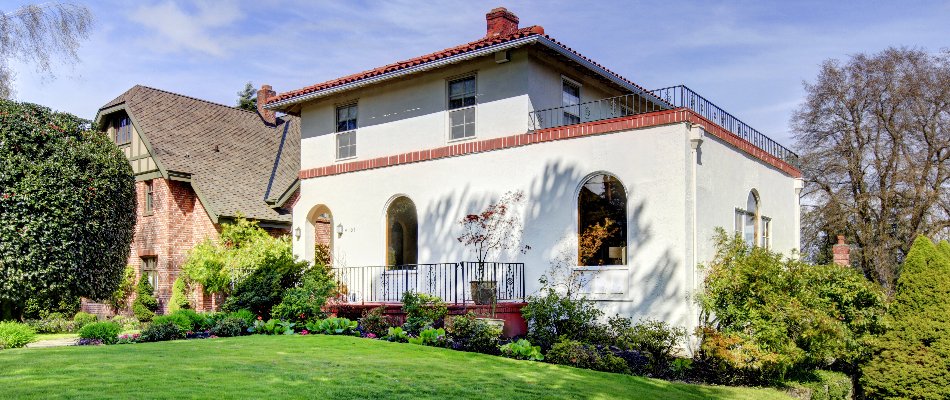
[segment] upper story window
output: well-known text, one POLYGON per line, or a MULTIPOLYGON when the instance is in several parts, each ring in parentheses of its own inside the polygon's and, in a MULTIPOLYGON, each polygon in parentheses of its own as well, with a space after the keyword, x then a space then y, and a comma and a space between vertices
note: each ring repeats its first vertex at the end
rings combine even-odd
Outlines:
POLYGON ((131 123, 130 118, 126 117, 118 119, 114 122, 115 140, 115 144, 120 145, 127 144, 131 142, 131 123))
POLYGON ((470 76, 468 77, 454 80, 449 82, 448 98, 449 110, 450 140, 454 140, 472 137, 475 137, 475 117, 476 95, 476 76, 470 76))
POLYGON ((144 215, 150 215, 153 213, 154 205, 154 191, 153 180, 149 180, 145 182, 145 194, 144 215))
POLYGON ((356 156, 356 136, 358 108, 356 103, 348 105, 337 107, 336 112, 336 159, 342 159, 352 158, 356 156))
POLYGON ((580 123, 580 85, 567 79, 562 79, 562 95, 563 117, 562 125, 570 125, 580 123))

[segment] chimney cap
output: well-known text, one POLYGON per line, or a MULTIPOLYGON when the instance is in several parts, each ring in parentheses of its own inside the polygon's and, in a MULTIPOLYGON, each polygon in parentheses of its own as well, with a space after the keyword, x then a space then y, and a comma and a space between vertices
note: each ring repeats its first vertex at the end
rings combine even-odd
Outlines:
POLYGON ((837 235, 837 244, 842 245, 846 244, 844 235, 837 235))
POLYGON ((519 19, 515 14, 503 7, 496 7, 486 14, 487 29, 486 36, 488 37, 504 35, 510 34, 516 32, 519 28, 519 19))

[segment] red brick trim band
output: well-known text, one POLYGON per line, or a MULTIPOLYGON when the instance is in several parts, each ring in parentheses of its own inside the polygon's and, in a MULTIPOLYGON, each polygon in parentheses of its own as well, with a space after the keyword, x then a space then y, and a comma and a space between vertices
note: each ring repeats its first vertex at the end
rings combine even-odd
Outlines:
POLYGON ((475 141, 360 161, 356 161, 302 170, 299 174, 299 179, 307 179, 432 160, 523 146, 540 143, 609 133, 684 122, 702 124, 707 132, 725 141, 740 150, 782 171, 791 177, 798 178, 802 176, 801 171, 784 161, 771 155, 745 140, 686 108, 673 109, 560 127, 550 128, 528 133, 498 138, 475 141))

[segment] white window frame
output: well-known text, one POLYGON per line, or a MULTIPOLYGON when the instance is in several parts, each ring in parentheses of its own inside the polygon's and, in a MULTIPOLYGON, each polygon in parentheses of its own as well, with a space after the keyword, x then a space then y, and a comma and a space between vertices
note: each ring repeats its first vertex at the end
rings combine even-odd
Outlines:
POLYGON ((478 79, 476 73, 462 74, 464 75, 454 76, 446 79, 445 89, 446 119, 446 140, 448 143, 472 140, 478 137, 477 129, 478 109, 478 79), (469 79, 470 78, 475 80, 475 91, 474 95, 475 101, 474 105, 451 109, 451 83, 458 81, 469 79), (465 136, 458 138, 452 138, 452 112, 469 110, 470 108, 473 112, 473 132, 471 136, 465 136))
MULTIPOLYGON (((578 105, 582 103, 581 93, 583 86, 581 83, 566 76, 562 75, 561 80, 562 82, 560 96, 563 110, 563 114, 561 115, 562 123, 566 122, 565 115, 569 115, 576 118, 577 122, 575 124, 583 122, 581 117, 580 106, 578 105), (577 104, 564 104, 564 90, 565 86, 572 86, 577 88, 577 104), (576 113, 569 111, 571 110, 570 106, 577 106, 576 113)), ((572 123, 567 125, 573 125, 572 123)))
POLYGON ((772 234, 772 225, 771 227, 772 220, 770 217, 762 216, 760 217, 761 235, 761 246, 766 249, 771 249, 772 234))
POLYGON ((153 294, 158 291, 158 271, 157 256, 145 256, 141 258, 141 279, 146 279, 152 286, 153 290, 153 294), (147 267, 150 260, 155 264, 151 268, 147 269, 147 267))
POLYGON ((334 107, 334 129, 336 132, 334 136, 334 143, 335 159, 338 161, 350 160, 357 157, 357 132, 359 125, 359 107, 357 102, 349 102, 347 103, 339 104, 334 107), (355 124, 357 126, 352 129, 341 131, 339 129, 340 120, 339 119, 339 115, 340 109, 355 107, 357 114, 355 124), (344 135, 352 135, 352 143, 345 147, 352 148, 352 154, 341 156, 341 150, 340 141, 344 135))

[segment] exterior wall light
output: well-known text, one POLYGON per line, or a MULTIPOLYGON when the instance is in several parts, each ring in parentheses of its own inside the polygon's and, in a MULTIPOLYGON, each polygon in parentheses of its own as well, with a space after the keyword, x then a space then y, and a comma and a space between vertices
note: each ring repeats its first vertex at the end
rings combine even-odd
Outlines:
POLYGON ((338 224, 336 228, 337 228, 337 231, 338 237, 342 237, 344 230, 344 229, 342 224, 338 224))
POLYGON ((299 240, 301 236, 301 229, 302 228, 298 227, 294 229, 294 234, 297 240, 299 240))

